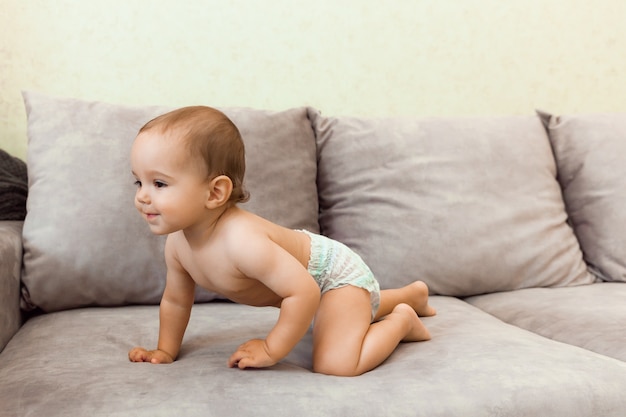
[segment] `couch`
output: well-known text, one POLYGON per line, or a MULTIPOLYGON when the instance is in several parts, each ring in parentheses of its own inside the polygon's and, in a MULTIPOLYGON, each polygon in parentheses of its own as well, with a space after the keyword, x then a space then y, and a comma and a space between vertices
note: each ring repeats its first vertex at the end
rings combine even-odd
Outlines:
POLYGON ((311 336, 309 332, 286 359, 269 369, 252 370, 228 369, 225 361, 241 342, 267 334, 277 318, 278 309, 241 306, 199 288, 179 359, 169 366, 129 362, 127 354, 134 345, 157 346, 158 304, 164 284, 163 237, 152 236, 133 206, 134 188, 128 153, 138 127, 171 106, 129 106, 24 92, 29 142, 27 162, 29 187, 26 219, 0 223, 0 416, 504 416, 626 416, 626 136, 626 114, 553 115, 543 112, 515 116, 380 118, 325 115, 310 106, 277 111, 243 108, 221 108, 240 127, 247 151, 247 185, 253 197, 244 207, 282 225, 323 233, 350 246, 366 260, 385 289, 420 279, 428 283, 437 316, 423 318, 432 335, 431 341, 403 344, 379 367, 357 378, 335 377, 311 373, 311 336))

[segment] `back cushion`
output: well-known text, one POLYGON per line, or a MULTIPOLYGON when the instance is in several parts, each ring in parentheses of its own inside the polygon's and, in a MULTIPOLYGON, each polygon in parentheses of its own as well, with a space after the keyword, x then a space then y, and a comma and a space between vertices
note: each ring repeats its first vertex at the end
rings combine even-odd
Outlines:
POLYGON ((607 281, 626 281, 626 114, 588 114, 586 115, 567 115, 556 117, 549 117, 549 133, 556 157, 559 174, 558 178, 563 190, 567 211, 584 253, 584 257, 590 268, 597 276, 607 281))
POLYGON ((323 233, 345 243, 359 253, 370 266, 384 288, 397 287, 418 279, 425 280, 433 294, 462 296, 531 287, 579 285, 593 282, 594 278, 586 269, 578 243, 569 225, 556 176, 556 169, 546 131, 537 116, 480 118, 369 119, 349 117, 324 117, 317 113, 312 115, 318 148, 318 190, 320 201, 320 224, 323 233))
MULTIPOLYGON (((49 311, 92 305, 150 304, 159 302, 165 280, 165 266, 163 256, 164 236, 153 236, 133 205, 135 189, 133 176, 130 171, 129 152, 138 129, 152 118, 172 109, 164 107, 129 107, 104 103, 52 97, 35 93, 24 93, 28 119, 29 146, 28 151, 29 192, 24 230, 24 270, 25 300, 27 304, 49 311)), ((312 128, 305 107, 276 112, 241 108, 223 109, 239 128, 246 146, 247 162, 246 185, 252 197, 243 207, 282 225, 318 231, 315 144, 312 128)), ((198 290, 196 301, 208 301, 216 295, 198 290)))

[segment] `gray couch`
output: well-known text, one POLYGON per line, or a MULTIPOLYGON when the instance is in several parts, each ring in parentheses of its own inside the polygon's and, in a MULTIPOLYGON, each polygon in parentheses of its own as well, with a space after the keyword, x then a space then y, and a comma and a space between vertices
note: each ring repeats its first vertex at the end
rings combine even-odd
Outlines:
POLYGON ((349 245, 364 257, 384 288, 399 286, 419 278, 428 283, 438 315, 423 319, 433 335, 431 342, 403 344, 379 368, 356 378, 332 377, 311 373, 311 335, 307 335, 284 361, 269 369, 243 371, 226 367, 227 358, 242 341, 264 336, 276 321, 278 310, 237 305, 199 289, 179 360, 167 366, 128 362, 127 351, 135 345, 155 346, 158 332, 158 304, 164 281, 163 238, 152 236, 133 206, 134 186, 127 155, 138 127, 167 107, 131 107, 25 93, 29 141, 28 162, 29 178, 28 212, 25 221, 0 222, 0 416, 9 416, 403 416, 626 416, 626 115, 545 115, 455 118, 383 118, 329 117, 307 106, 278 112, 239 108, 223 108, 241 129, 247 149, 247 184, 253 197, 244 207, 284 225, 323 233, 349 245))

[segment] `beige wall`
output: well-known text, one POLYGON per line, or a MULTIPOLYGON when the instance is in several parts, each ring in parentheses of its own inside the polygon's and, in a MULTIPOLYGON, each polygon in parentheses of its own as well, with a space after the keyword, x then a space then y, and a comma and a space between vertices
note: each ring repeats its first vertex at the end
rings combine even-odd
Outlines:
POLYGON ((309 1, 277 0, 0 0, 0 147, 23 158, 26 153, 25 115, 20 94, 22 89, 117 103, 182 105, 199 103, 220 106, 245 106, 275 109, 310 104, 330 115, 455 115, 530 114, 537 107, 557 113, 575 112, 626 111, 626 3, 622 0, 391 0, 327 0, 309 1))

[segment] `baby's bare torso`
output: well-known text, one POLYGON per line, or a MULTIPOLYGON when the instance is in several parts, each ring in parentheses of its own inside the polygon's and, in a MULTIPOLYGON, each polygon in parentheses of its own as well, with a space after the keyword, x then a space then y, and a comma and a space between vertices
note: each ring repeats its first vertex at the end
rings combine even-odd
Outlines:
MULTIPOLYGON (((177 259, 182 267, 198 285, 238 303, 256 306, 271 306, 280 307, 282 298, 253 276, 243 274, 237 267, 232 256, 233 251, 228 249, 228 242, 232 243, 234 239, 241 240, 241 255, 250 255, 246 240, 252 237, 266 240, 268 244, 276 244, 298 261, 306 271, 310 254, 310 238, 304 233, 279 226, 253 214, 235 207, 231 209, 219 222, 209 239, 200 246, 192 249, 182 232, 177 232, 169 236, 175 249, 177 259)), ((259 258, 260 262, 266 261, 259 258)))

